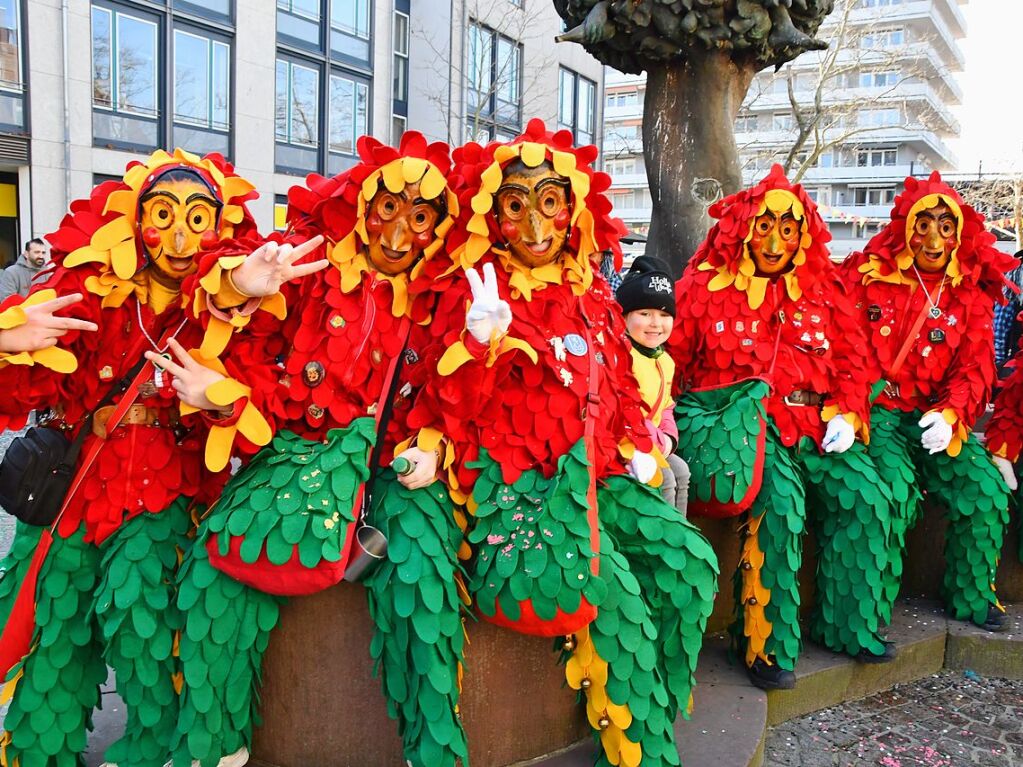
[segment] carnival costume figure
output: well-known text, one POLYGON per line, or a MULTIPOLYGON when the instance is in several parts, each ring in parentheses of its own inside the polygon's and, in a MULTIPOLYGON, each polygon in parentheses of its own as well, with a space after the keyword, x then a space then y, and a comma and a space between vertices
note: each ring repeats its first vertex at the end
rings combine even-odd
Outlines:
POLYGON ((391 716, 398 720, 407 761, 415 767, 442 767, 467 758, 465 738, 457 713, 463 630, 455 577, 460 534, 444 484, 436 480, 440 435, 418 434, 418 446, 398 450, 413 471, 400 479, 390 467, 414 393, 427 373, 422 361, 434 304, 432 260, 447 258, 442 246, 459 207, 444 178, 450 163, 447 147, 409 131, 396 150, 365 136, 358 141, 359 164, 335 178, 309 177, 307 188, 294 187, 289 194, 289 231, 264 243, 226 243, 200 281, 206 293, 206 352, 244 361, 250 394, 268 414, 275 437, 228 485, 200 530, 198 540, 184 566, 178 606, 186 620, 180 648, 184 680, 174 764, 216 765, 219 757, 246 751, 257 714, 260 665, 284 597, 311 594, 338 583, 357 555, 356 530, 364 521, 378 528, 388 539, 387 554, 365 580, 375 630, 370 651, 379 666, 391 716), (280 281, 266 282, 261 266, 314 244, 326 268, 271 296, 280 281), (252 300, 256 295, 287 304, 287 320, 268 331, 248 324, 239 310, 224 315, 223 309, 252 300))
POLYGON ((570 132, 548 133, 542 121, 532 120, 524 134, 510 143, 468 144, 455 152, 455 173, 463 215, 455 257, 469 273, 444 293, 434 326, 444 346, 437 379, 427 383, 411 415, 410 425, 443 432, 452 451, 451 488, 467 498, 472 563, 467 576, 469 590, 482 617, 524 633, 561 637, 568 684, 585 698, 587 716, 602 745, 598 765, 675 765, 680 762, 672 731, 677 712, 688 707, 696 662, 716 585, 716 560, 707 541, 651 488, 628 475, 649 481, 657 470, 619 309, 606 282, 594 271, 602 250, 619 252, 620 221, 610 218, 609 177, 592 169, 595 147, 573 148, 570 132))
POLYGON ((888 660, 894 651, 879 639, 881 580, 890 525, 888 500, 866 451, 869 383, 855 318, 825 246, 830 236, 813 202, 775 166, 763 181, 710 207, 717 220, 676 286, 676 325, 668 347, 678 367, 680 453, 692 470, 689 513, 725 516, 744 514, 740 563, 735 578, 736 620, 732 628, 734 644, 745 661, 752 683, 765 688, 788 688, 795 684, 793 670, 801 648, 798 577, 807 522, 813 526, 817 543, 816 599, 809 623, 809 636, 830 649, 873 662, 888 660))
POLYGON ((108 391, 138 363, 145 363, 122 399, 95 411, 79 460, 80 479, 54 529, 52 544, 45 528, 19 524, 12 550, 3 564, 0 603, 4 624, 3 648, 7 709, 0 761, 11 767, 75 767, 80 766, 93 711, 110 665, 127 712, 126 732, 106 750, 107 765, 161 767, 167 759, 177 718, 181 674, 175 646, 182 619, 175 605, 175 581, 181 551, 187 550, 194 517, 222 485, 224 463, 203 465, 204 442, 214 428, 241 429, 256 443, 270 438, 264 422, 241 402, 223 400, 205 416, 181 416, 171 380, 143 359, 143 354, 197 346, 202 334, 182 294, 203 252, 221 238, 248 234, 255 226, 244 205, 256 193, 218 154, 200 158, 177 149, 172 156, 161 151, 129 166, 122 181, 104 182, 87 199, 74 202, 57 232, 48 236, 54 259, 53 273, 26 298, 12 298, 0 308, 0 347, 7 395, 0 404, 2 428, 21 428, 30 409, 54 405, 56 426, 75 433, 108 391), (27 627, 23 649, 13 649, 12 637, 27 627))
POLYGON ((1015 265, 1015 260, 993 248, 994 237, 984 229, 983 217, 968 206, 935 172, 928 180, 906 178, 904 193, 896 198, 889 224, 868 243, 864 252, 852 254, 842 267, 866 336, 875 379, 883 379, 884 387, 874 403, 869 451, 893 497, 892 544, 884 574, 886 617, 890 612, 901 582, 906 532, 917 522, 922 491, 946 508, 949 522, 945 546, 946 567, 942 589, 948 614, 990 630, 1001 630, 1006 624, 993 587, 1008 514, 1007 487, 984 447, 969 435, 976 420, 985 410, 995 378, 992 335, 993 302, 1002 298, 1003 274, 1015 265))

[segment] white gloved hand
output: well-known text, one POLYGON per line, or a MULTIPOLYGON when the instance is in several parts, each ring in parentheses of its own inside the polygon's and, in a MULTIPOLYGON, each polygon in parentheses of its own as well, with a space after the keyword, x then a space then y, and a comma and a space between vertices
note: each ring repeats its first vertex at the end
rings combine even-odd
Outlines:
POLYGON ((827 423, 826 433, 822 442, 822 447, 826 453, 843 453, 851 447, 855 440, 855 428, 839 413, 827 423))
POLYGON ((638 481, 644 484, 649 483, 654 477, 658 469, 656 460, 651 454, 636 451, 628 464, 628 473, 638 481))
POLYGON ((472 294, 472 301, 466 315, 466 328, 476 341, 487 345, 495 334, 499 337, 507 332, 511 322, 512 316, 509 304, 505 301, 500 299, 495 271, 492 263, 488 263, 483 266, 483 280, 474 268, 466 269, 466 275, 469 281, 472 294))
POLYGON ((397 456, 409 460, 414 466, 413 471, 406 475, 398 475, 398 481, 408 489, 416 489, 428 486, 436 480, 438 461, 437 451, 424 451, 417 447, 410 447, 397 456))
POLYGON ((943 415, 939 410, 925 414, 917 424, 924 430, 921 439, 922 446, 932 454, 938 453, 946 450, 953 436, 952 426, 946 422, 943 415))
POLYGON ((1018 482, 1013 464, 1005 458, 996 455, 992 455, 992 459, 995 465, 998 469, 1006 484, 1012 492, 1018 490, 1018 482))

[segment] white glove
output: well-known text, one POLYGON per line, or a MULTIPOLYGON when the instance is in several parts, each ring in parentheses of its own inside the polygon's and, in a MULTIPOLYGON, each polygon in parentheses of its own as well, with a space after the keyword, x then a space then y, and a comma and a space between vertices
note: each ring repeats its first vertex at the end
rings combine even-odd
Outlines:
POLYGON ((398 481, 408 489, 416 489, 428 486, 436 480, 438 457, 436 451, 424 451, 417 447, 410 447, 397 456, 404 458, 411 462, 415 467, 410 474, 398 476, 398 481))
POLYGON ((650 482, 654 477, 658 469, 656 460, 651 454, 636 451, 628 465, 628 473, 641 483, 646 484, 650 482))
POLYGON ((992 459, 1010 490, 1015 492, 1018 488, 1018 482, 1013 464, 1005 458, 996 455, 992 455, 992 459))
POLYGON ((822 443, 822 447, 826 453, 843 453, 851 447, 855 440, 855 428, 840 414, 836 414, 827 424, 826 432, 822 443))
POLYGON ((472 294, 472 301, 466 315, 466 328, 477 342, 483 344, 489 344, 494 335, 502 336, 507 332, 511 322, 512 316, 509 304, 500 299, 494 266, 490 263, 483 265, 483 280, 474 268, 466 269, 466 275, 469 281, 472 294))
POLYGON ((925 414, 917 424, 924 430, 921 439, 921 445, 932 454, 938 453, 946 450, 952 438, 953 433, 952 426, 945 421, 943 414, 939 410, 925 414))

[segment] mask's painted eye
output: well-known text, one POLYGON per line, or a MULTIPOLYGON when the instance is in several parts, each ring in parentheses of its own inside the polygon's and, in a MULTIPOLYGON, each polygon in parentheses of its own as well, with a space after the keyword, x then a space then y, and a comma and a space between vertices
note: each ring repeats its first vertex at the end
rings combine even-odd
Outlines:
POLYGON ((174 217, 174 213, 172 205, 167 201, 158 198, 153 204, 150 210, 150 216, 154 226, 160 229, 167 229, 172 225, 174 217))
POLYGON ((438 215, 436 210, 430 204, 419 204, 413 208, 412 212, 409 218, 411 229, 418 234, 428 231, 435 225, 438 215))
POLYGON ((773 225, 773 219, 767 216, 764 216, 757 219, 755 224, 755 228, 758 233, 762 235, 769 233, 773 225))
POLYGON ((213 222, 214 218, 213 213, 207 205, 203 203, 196 204, 189 210, 187 219, 189 228, 195 233, 200 234, 209 229, 213 222))
POLYGON ((517 193, 509 193, 502 196, 499 202, 499 208, 504 216, 509 219, 515 221, 521 220, 524 216, 526 211, 526 205, 523 199, 517 193))
POLYGON ((541 210, 544 215, 549 218, 557 214, 564 205, 564 200, 563 193, 557 189, 548 189, 543 192, 539 201, 541 210))
POLYGON ((956 231, 956 222, 946 219, 941 222, 940 229, 941 236, 946 239, 952 237, 956 231))
POLYGON ((780 229, 782 237, 786 240, 792 240, 798 232, 798 227, 795 221, 791 220, 787 220, 782 222, 781 229, 780 229))
POLYGON ((922 217, 916 219, 914 230, 916 234, 924 237, 930 230, 932 222, 930 218, 922 217))
POLYGON ((396 215, 400 207, 399 200, 390 194, 386 193, 379 198, 376 206, 379 217, 386 221, 392 220, 396 215))

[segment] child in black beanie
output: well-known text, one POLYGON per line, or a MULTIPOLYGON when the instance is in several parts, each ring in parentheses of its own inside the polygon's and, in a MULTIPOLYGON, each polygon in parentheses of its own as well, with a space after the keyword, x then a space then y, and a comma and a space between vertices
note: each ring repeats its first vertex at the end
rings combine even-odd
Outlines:
POLYGON ((671 392, 675 369, 674 362, 662 347, 672 331, 675 311, 674 284, 663 261, 652 256, 641 256, 635 260, 616 292, 616 299, 622 307, 628 334, 632 343, 632 369, 639 383, 649 429, 655 446, 665 458, 667 465, 662 471, 661 491, 664 498, 685 516, 690 473, 684 460, 674 452, 678 439, 678 432, 674 417, 674 402, 671 392))

